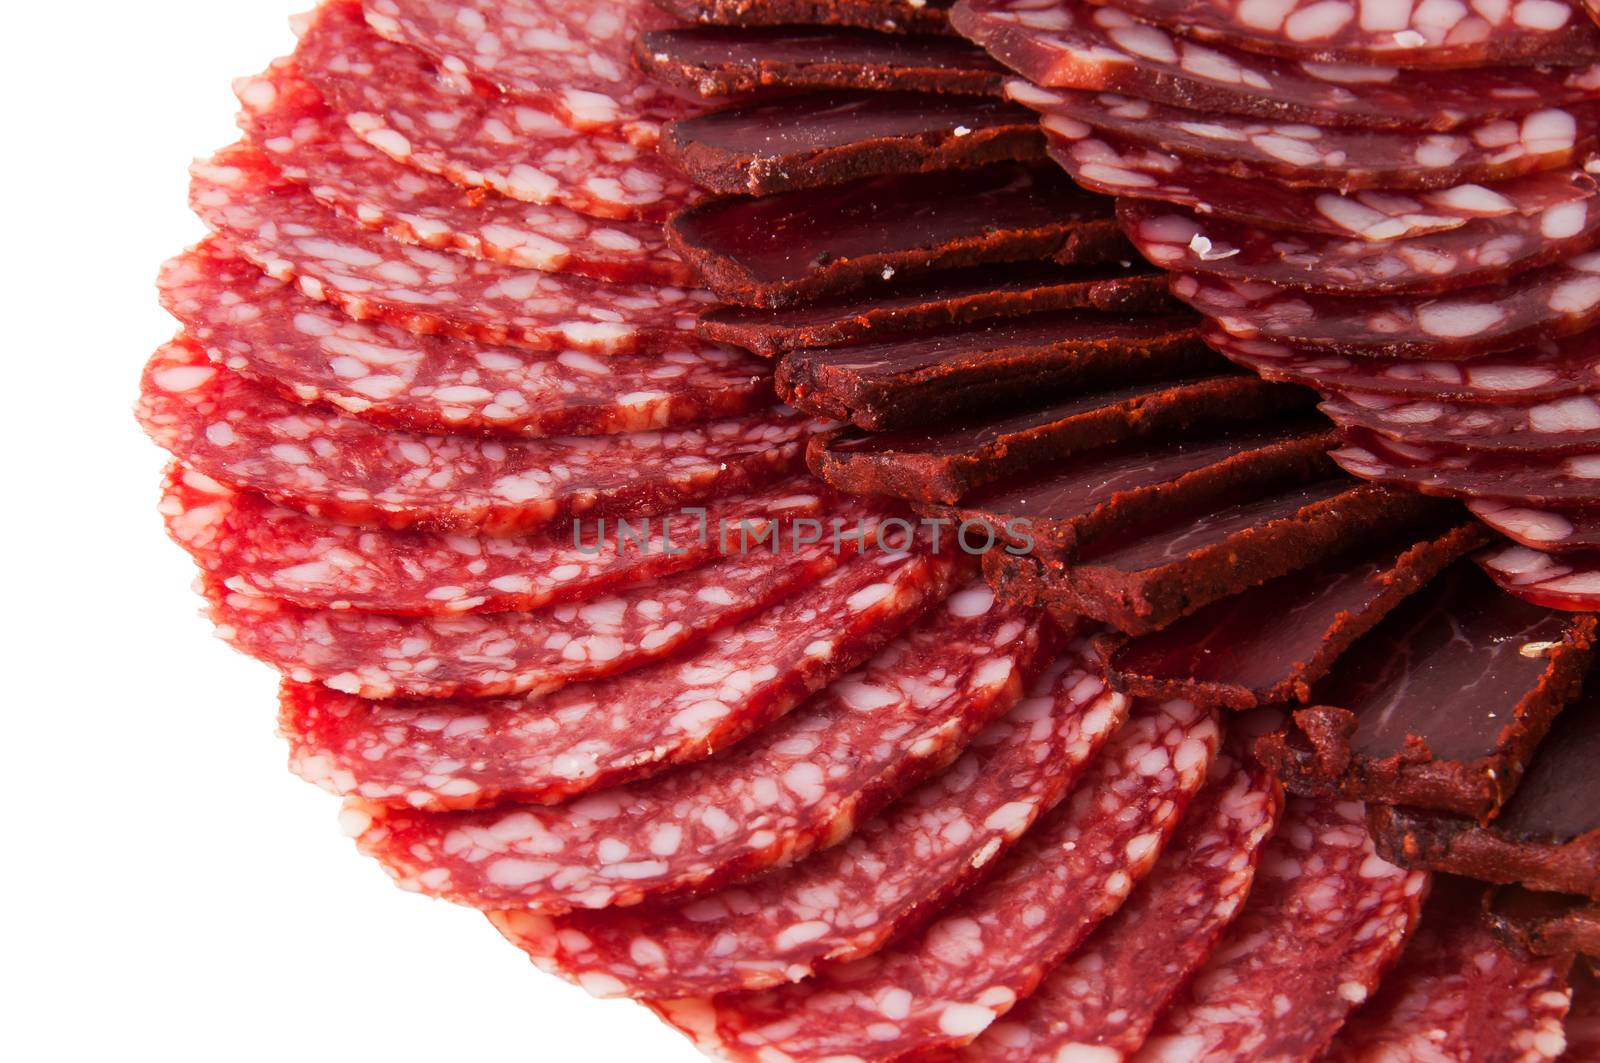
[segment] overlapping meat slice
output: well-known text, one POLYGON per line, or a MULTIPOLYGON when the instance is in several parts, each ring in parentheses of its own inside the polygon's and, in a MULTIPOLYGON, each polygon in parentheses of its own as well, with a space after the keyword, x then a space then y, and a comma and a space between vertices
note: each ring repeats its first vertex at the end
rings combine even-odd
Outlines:
POLYGON ((1484 909, 1489 922, 1503 939, 1538 956, 1563 957, 1578 954, 1591 957, 1600 956, 1600 904, 1580 898, 1512 886, 1495 888, 1485 900, 1484 909))
POLYGON ((1594 448, 1548 455, 1502 450, 1475 450, 1391 439, 1362 428, 1350 427, 1342 431, 1343 447, 1331 453, 1334 460, 1355 476, 1437 495, 1462 498, 1509 499, 1539 508, 1592 505, 1596 494, 1595 480, 1600 477, 1600 453, 1594 448))
MULTIPOLYGON (((1555 555, 1520 545, 1495 550, 1480 556, 1480 563, 1492 579, 1505 590, 1535 604, 1557 609, 1595 611, 1600 608, 1600 560, 1593 551, 1565 552, 1555 555)), ((1592 511, 1586 511, 1589 520, 1593 521, 1592 511)))
POLYGON ((947 32, 947 11, 952 0, 782 0, 663 0, 659 5, 685 22, 724 26, 823 25, 851 26, 883 32, 930 33, 947 32))
MULTIPOLYGON (((1561 554, 1586 551, 1600 546, 1600 511, 1582 506, 1570 508, 1533 506, 1514 500, 1485 497, 1468 500, 1468 509, 1487 525, 1516 542, 1537 551, 1561 554)), ((1505 551, 1485 556, 1495 561, 1485 567, 1498 578, 1514 575, 1527 575, 1540 582, 1548 578, 1564 579, 1582 570, 1587 565, 1560 571, 1557 563, 1548 558, 1542 561, 1526 552, 1505 551)), ((1580 593, 1600 590, 1600 582, 1588 583, 1580 579, 1562 586, 1580 593)))
POLYGON ((1478 403, 1432 400, 1418 402, 1372 393, 1349 391, 1331 393, 1320 407, 1340 427, 1351 427, 1402 442, 1524 455, 1551 455, 1600 449, 1600 401, 1586 394, 1539 403, 1478 403))

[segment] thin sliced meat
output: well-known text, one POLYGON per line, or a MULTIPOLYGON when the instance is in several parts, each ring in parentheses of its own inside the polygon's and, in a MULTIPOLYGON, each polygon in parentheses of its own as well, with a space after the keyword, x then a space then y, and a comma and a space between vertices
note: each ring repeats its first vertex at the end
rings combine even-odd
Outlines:
POLYGON ((1377 856, 1361 804, 1294 797, 1288 801, 1277 831, 1263 854, 1254 887, 1239 916, 1181 999, 1160 1019, 1137 1059, 1141 1063, 1196 1063, 1245 1059, 1314 1059, 1327 1046, 1354 1008, 1371 995, 1415 926, 1428 884, 1427 873, 1403 871, 1377 856))
POLYGON ((1473 515, 1490 527, 1518 543, 1536 550, 1562 554, 1600 547, 1600 509, 1581 508, 1535 507, 1513 500, 1482 497, 1469 500, 1467 504, 1473 515))
POLYGON ((525 908, 547 914, 636 903, 650 896, 711 888, 797 861, 848 836, 855 824, 953 761, 974 734, 1013 706, 1055 640, 1041 614, 999 605, 987 587, 976 583, 958 592, 913 630, 895 641, 861 671, 840 679, 795 711, 718 758, 552 808, 447 813, 405 812, 357 801, 347 805, 342 820, 363 851, 381 861, 403 887, 485 909, 525 908))
POLYGON ((1129 721, 1106 746, 1067 801, 1039 823, 985 881, 953 902, 926 928, 867 958, 826 970, 807 983, 753 993, 656 1003, 656 1010, 708 1053, 727 1060, 810 1059, 893 1060, 967 1044, 1037 986, 1041 978, 1121 905, 1135 885, 1146 877, 1206 775, 1219 741, 1217 718, 1185 702, 1137 704, 1129 721))
POLYGON ((1547 457, 1535 455, 1488 451, 1465 451, 1455 448, 1386 439, 1359 427, 1343 431, 1344 445, 1329 454, 1343 469, 1358 477, 1448 497, 1490 497, 1515 499, 1534 506, 1590 505, 1600 500, 1600 452, 1594 449, 1547 457))
POLYGON ((851 26, 883 32, 929 33, 948 32, 947 12, 952 0, 658 0, 658 5, 671 12, 683 21, 711 25, 748 26, 830 25, 851 26))
POLYGON ((572 686, 548 696, 376 703, 305 684, 288 683, 283 691, 279 730, 291 741, 291 765, 300 776, 333 792, 381 804, 435 810, 483 808, 509 802, 552 804, 661 772, 674 765, 703 760, 781 717, 816 691, 874 654, 949 592, 956 570, 950 558, 870 552, 850 559, 818 584, 717 635, 691 654, 603 680, 572 686))
POLYGON ((1359 428, 1398 441, 1482 451, 1524 454, 1553 454, 1600 449, 1600 401, 1590 395, 1579 395, 1535 404, 1450 402, 1441 400, 1414 401, 1392 396, 1346 390, 1327 397, 1319 409, 1339 426, 1359 428))
POLYGON ((811 422, 783 409, 671 431, 525 441, 387 431, 323 407, 297 405, 271 389, 216 366, 192 342, 180 339, 160 348, 146 366, 136 413, 150 438, 195 470, 237 489, 252 490, 314 516, 372 526, 503 535, 520 534, 577 514, 640 516, 672 510, 779 479, 799 463, 811 422))
MULTIPOLYGON (((1592 1063, 1600 1058, 1600 975, 1595 972, 1594 960, 1581 960, 1574 966, 1572 980, 1574 991, 1572 1005, 1566 1020, 1568 1051, 1566 1058, 1572 1063, 1592 1063)), ((1584 4, 1594 10, 1588 0, 1584 4)))
POLYGON ((1555 555, 1521 545, 1512 545, 1481 555, 1480 564, 1501 588, 1530 602, 1550 608, 1585 612, 1600 611, 1600 557, 1593 550, 1555 555))
POLYGON ((1029 696, 975 739, 967 752, 948 770, 859 827, 848 841, 791 868, 740 886, 686 900, 547 918, 525 912, 490 913, 497 928, 546 970, 572 980, 596 995, 672 999, 771 986, 808 977, 821 962, 841 963, 870 954, 964 888, 1005 852, 1076 783, 1087 763, 1127 718, 1128 700, 1106 688, 1079 644, 1063 653, 1035 682, 1029 696))
POLYGON ((693 271, 668 247, 656 222, 593 218, 556 203, 532 204, 480 189, 468 189, 442 176, 398 162, 360 139, 299 73, 292 59, 277 59, 262 75, 237 80, 233 88, 243 107, 239 121, 251 140, 287 178, 304 185, 318 200, 362 224, 400 241, 432 249, 451 250, 515 267, 573 273, 608 281, 693 285, 693 271))
POLYGON ((683 342, 709 297, 697 290, 663 286, 609 284, 578 276, 512 268, 464 256, 397 243, 327 208, 302 187, 287 180, 260 151, 241 142, 191 166, 191 206, 240 254, 278 281, 294 281, 306 296, 331 303, 356 320, 379 319, 421 334, 439 334, 539 350, 583 349, 605 353, 663 350, 683 342))
MULTIPOLYGON (((1590 956, 1600 955, 1600 903, 1588 902, 1582 898, 1515 887, 1497 887, 1490 891, 1483 904, 1485 915, 1497 935, 1508 944, 1537 956, 1561 958, 1575 954, 1590 956)), ((1579 979, 1574 978, 1575 990, 1579 979)))

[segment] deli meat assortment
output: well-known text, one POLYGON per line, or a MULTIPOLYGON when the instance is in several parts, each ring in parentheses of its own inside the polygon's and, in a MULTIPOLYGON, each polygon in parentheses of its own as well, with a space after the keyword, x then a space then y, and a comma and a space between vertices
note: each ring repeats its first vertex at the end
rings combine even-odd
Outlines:
POLYGON ((235 84, 241 137, 191 166, 190 203, 212 233, 159 268, 159 296, 179 328, 145 365, 136 416, 171 459, 159 507, 220 637, 282 673, 278 724, 294 773, 344 800, 337 822, 402 888, 474 909, 546 973, 647 1007, 710 1056, 753 1063, 1600 1060, 1600 676, 1600 7, 1570 0, 659 0, 328 0, 294 20, 299 47, 235 84))

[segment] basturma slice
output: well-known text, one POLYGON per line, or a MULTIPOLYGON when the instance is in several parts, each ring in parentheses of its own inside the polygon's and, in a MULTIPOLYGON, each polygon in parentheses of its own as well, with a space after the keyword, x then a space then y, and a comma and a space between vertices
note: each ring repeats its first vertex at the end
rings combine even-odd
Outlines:
POLYGON ((1420 593, 1406 601, 1350 649, 1312 690, 1286 730, 1258 742, 1257 754, 1297 792, 1414 805, 1483 818, 1493 816, 1513 793, 1556 716, 1576 697, 1594 654, 1594 619, 1542 609, 1500 592, 1470 561, 1461 561, 1420 593))
POLYGON ((756 488, 786 475, 798 466, 811 421, 782 409, 675 430, 607 436, 521 440, 429 435, 385 430, 325 408, 297 405, 268 388, 214 365, 189 340, 179 339, 160 348, 146 366, 136 413, 150 438, 194 470, 239 490, 255 490, 280 503, 316 516, 358 525, 507 536, 521 534, 575 515, 639 517, 681 508, 728 493, 756 488))
POLYGON ((699 186, 716 193, 762 195, 837 184, 872 176, 970 168, 998 161, 1040 159, 1044 146, 1034 115, 1017 105, 995 98, 904 92, 850 91, 761 99, 674 122, 667 127, 660 150, 699 186))
POLYGON ((947 33, 947 11, 952 0, 658 0, 658 5, 684 21, 708 25, 742 26, 809 25, 850 26, 887 33, 947 33))
POLYGON ((1330 454, 1343 469, 1361 478, 1446 497, 1506 499, 1540 507, 1592 506, 1600 497, 1600 448, 1548 456, 1504 451, 1478 451, 1389 439, 1362 428, 1348 427, 1342 433, 1344 445, 1330 454))
POLYGON ((1434 400, 1416 402, 1385 395, 1354 391, 1330 394, 1321 405, 1322 412, 1341 427, 1356 428, 1403 443, 1455 447, 1477 451, 1539 456, 1600 449, 1600 400, 1584 394, 1548 402, 1528 403, 1469 403, 1434 400))
POLYGON ((1356 1007, 1370 996, 1415 926, 1428 884, 1426 873, 1403 871, 1377 856, 1359 803, 1290 797, 1277 830, 1263 854, 1252 891, 1240 914, 1178 1002, 1160 1018, 1139 1057, 1142 1063, 1223 1063, 1243 1059, 1315 1059, 1356 1007))
POLYGON ((1308 406, 1309 392, 1261 381, 1252 375, 1224 375, 1152 382, 1085 394, 1008 416, 984 416, 950 426, 869 434, 849 427, 814 437, 808 447, 808 462, 814 473, 839 490, 854 494, 888 495, 916 502, 953 504, 971 491, 1005 478, 1030 474, 1080 452, 1142 438, 1182 436, 1192 430, 1266 419, 1308 406))
POLYGON ((1479 563, 1501 588, 1530 602, 1549 608, 1586 612, 1600 610, 1600 564, 1593 552, 1566 553, 1555 556, 1520 545, 1506 547, 1480 556, 1479 563))
POLYGON ((1581 553, 1600 546, 1600 510, 1588 508, 1534 507, 1515 500, 1482 497, 1469 500, 1468 507, 1476 517, 1495 530, 1531 550, 1495 552, 1482 558, 1487 570, 1498 580, 1523 578, 1534 584, 1556 579, 1551 591, 1579 596, 1600 593, 1600 581, 1585 577, 1583 573, 1592 570, 1594 562, 1581 553), (1546 555, 1546 550, 1564 556, 1576 552, 1571 565, 1546 555))
POLYGON ((1527 890, 1520 887, 1496 887, 1484 903, 1488 919, 1498 933, 1505 939, 1537 956, 1566 957, 1575 953, 1600 958, 1600 904, 1558 894, 1527 890))
POLYGON ((886 287, 891 280, 947 268, 1053 259, 1066 264, 1099 264, 1127 257, 1130 251, 1115 224, 1108 199, 1082 192, 1053 164, 1001 163, 979 169, 869 178, 842 186, 797 191, 774 196, 711 199, 677 214, 668 224, 668 241, 721 299, 743 305, 781 307, 830 295, 886 287))
POLYGON ((1035 988, 1041 979, 1119 907, 1150 870, 1206 776, 1220 739, 1216 718, 1186 702, 1136 704, 1130 720, 1107 745, 1068 800, 1033 828, 987 879, 953 901, 931 925, 862 960, 825 969, 809 982, 752 993, 654 1003, 653 1007, 708 1054, 728 1060, 807 1059, 895 1060, 968 1043, 1035 988))
POLYGON ((1469 522, 1442 532, 1387 540, 1326 563, 1297 571, 1210 605, 1156 632, 1107 646, 1107 669, 1117 688, 1143 697, 1179 697, 1240 710, 1310 699, 1312 688, 1356 640, 1456 560, 1487 542, 1488 537, 1480 525, 1469 522))
POLYGON ((357 801, 347 804, 342 821, 363 851, 381 861, 403 887, 484 909, 525 908, 547 914, 636 903, 652 896, 713 888, 797 861, 848 836, 854 825, 952 762, 974 735, 1013 706, 1054 647, 1053 629, 1040 614, 999 605, 988 588, 976 582, 952 596, 922 624, 893 642, 861 671, 841 678, 787 716, 711 761, 684 767, 644 782, 592 794, 562 806, 447 813, 399 811, 357 801))
POLYGON ((1065 651, 1035 682, 1029 696, 978 736, 956 764, 860 826, 842 845, 751 883, 684 900, 547 917, 519 911, 490 913, 494 925, 543 969, 576 982, 595 995, 672 999, 771 986, 806 978, 824 961, 840 964, 875 952, 901 930, 960 892, 984 872, 1075 785, 1085 767, 1128 716, 1128 699, 1105 688, 1081 643, 1065 651))
POLYGON ((948 558, 874 553, 850 559, 816 586, 724 631, 690 654, 603 680, 572 686, 548 696, 378 704, 307 684, 284 684, 279 728, 291 743, 291 765, 300 776, 336 793, 403 808, 465 809, 512 803, 551 804, 651 775, 677 764, 703 760, 787 713, 816 691, 878 651, 948 593, 956 570, 948 558))

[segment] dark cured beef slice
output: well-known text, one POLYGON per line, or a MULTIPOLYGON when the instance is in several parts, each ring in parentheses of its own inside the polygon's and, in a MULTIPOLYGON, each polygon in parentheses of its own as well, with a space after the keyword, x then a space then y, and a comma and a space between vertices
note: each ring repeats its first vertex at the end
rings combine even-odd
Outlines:
POLYGON ((897 92, 844 92, 790 96, 756 101, 669 123, 662 133, 661 152, 697 184, 715 193, 762 195, 835 184, 871 176, 967 168, 1005 160, 1029 161, 1043 157, 1043 140, 1032 113, 1014 104, 996 98, 897 92))
POLYGON ((1005 70, 980 49, 959 37, 940 35, 887 35, 848 27, 767 27, 735 28, 701 27, 644 32, 636 42, 635 59, 645 72, 668 85, 707 97, 735 96, 763 89, 845 88, 998 95, 1005 70))
MULTIPOLYGON (((1534 507, 1515 500, 1485 497, 1469 500, 1468 507, 1472 513, 1490 527, 1518 543, 1542 552, 1562 554, 1600 549, 1600 509, 1586 508, 1534 507)), ((1584 559, 1580 552, 1578 569, 1590 568, 1593 559, 1584 559)), ((1538 573, 1541 580, 1552 574, 1547 571, 1538 573)), ((1587 589, 1600 589, 1599 583, 1587 589)))
POLYGON ((1390 440, 1360 428, 1345 428, 1342 433, 1345 445, 1332 453, 1335 460, 1350 473, 1363 478, 1448 497, 1491 497, 1513 499, 1540 506, 1589 505, 1600 500, 1600 453, 1594 450, 1550 457, 1490 452, 1475 453, 1459 449, 1390 440))
POLYGON ((697 329, 705 339, 731 344, 770 358, 791 349, 837 346, 999 318, 1067 308, 1086 308, 1125 313, 1169 311, 1179 305, 1168 296, 1165 276, 1140 265, 1129 268, 1117 263, 1088 266, 1069 266, 1040 262, 973 267, 919 276, 868 295, 851 294, 775 309, 729 305, 702 312, 697 329))
POLYGON ((1110 200, 1081 191, 1054 165, 1002 163, 976 170, 870 178, 837 187, 805 190, 763 198, 735 197, 708 200, 677 214, 667 225, 669 244, 698 271, 703 282, 727 302, 776 308, 826 295, 879 287, 902 275, 963 266, 1053 259, 1065 263, 1098 264, 1133 257, 1112 217, 1110 200))
POLYGON ((1289 701, 1308 702, 1313 687, 1354 642, 1452 562, 1487 541, 1487 533, 1475 522, 1422 538, 1406 537, 1283 576, 1215 603, 1159 631, 1131 640, 1116 640, 1107 646, 1107 669, 1114 685, 1131 694, 1165 699, 1179 697, 1240 710, 1289 701))
POLYGON ((1168 378, 1216 369, 1216 358, 1196 337, 1192 319, 1184 315, 1134 317, 1083 310, 1064 310, 946 332, 927 333, 880 343, 832 349, 790 351, 778 362, 775 384, 784 402, 870 430, 923 426, 1035 399, 1113 383, 1168 378))
POLYGON ((936 33, 949 32, 946 14, 951 0, 931 0, 925 3, 915 3, 910 0, 655 0, 657 5, 686 22, 708 25, 741 26, 786 26, 803 25, 850 26, 883 32, 936 33))
POLYGON ((1521 404, 1502 402, 1490 404, 1450 402, 1439 400, 1414 401, 1388 396, 1355 391, 1329 394, 1320 407, 1323 413, 1341 427, 1358 428, 1400 442, 1517 455, 1552 455, 1600 449, 1600 401, 1589 395, 1572 396, 1552 401, 1521 404))
POLYGON ((1478 817, 1493 816, 1516 790, 1526 767, 1557 714, 1577 695, 1593 656, 1594 620, 1542 609, 1500 592, 1470 561, 1461 561, 1390 615, 1344 655, 1282 732, 1259 740, 1256 753, 1297 792, 1412 805, 1478 817))
POLYGON ((1555 555, 1514 544, 1480 554, 1477 561, 1502 589, 1532 603, 1549 608, 1583 612, 1600 611, 1600 560, 1593 551, 1573 552, 1555 555))
POLYGON ((1260 420, 1307 406, 1309 391, 1267 383, 1249 375, 1229 375, 1147 383, 1075 396, 1047 406, 1003 417, 982 417, 947 427, 869 434, 848 428, 812 439, 807 459, 814 473, 837 488, 853 494, 890 495, 915 502, 953 504, 971 490, 1008 477, 1022 475, 1079 452, 1158 434, 1170 435, 1194 428, 1260 420))
POLYGON ((1600 904, 1552 893, 1532 891, 1513 886, 1496 888, 1487 896, 1485 907, 1488 919, 1501 936, 1536 955, 1561 956, 1577 953, 1600 959, 1600 904))

